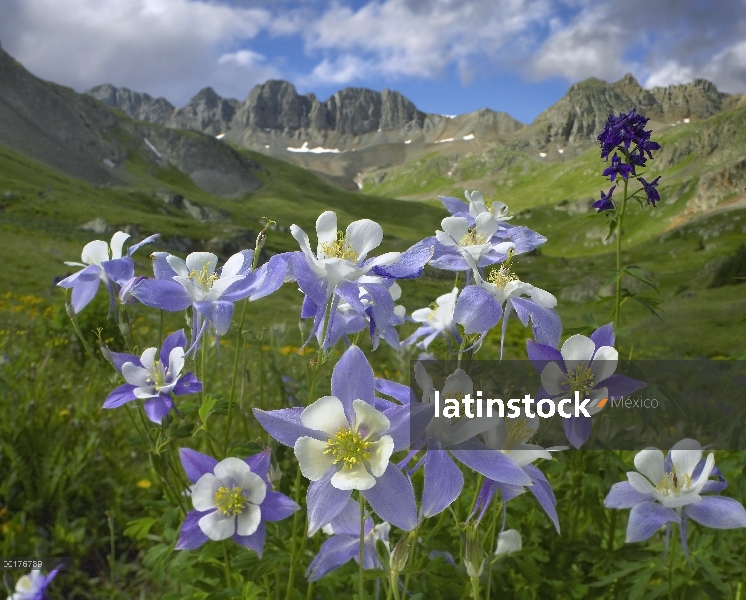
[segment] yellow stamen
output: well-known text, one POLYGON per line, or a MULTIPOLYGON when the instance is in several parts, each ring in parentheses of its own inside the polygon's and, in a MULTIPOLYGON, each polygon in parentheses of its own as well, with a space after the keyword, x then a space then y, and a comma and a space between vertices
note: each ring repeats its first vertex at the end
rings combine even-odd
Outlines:
POLYGON ((485 244, 487 240, 485 237, 477 233, 476 227, 471 227, 463 237, 459 241, 459 246, 468 246, 485 244))
POLYGON ((226 516, 234 516, 242 513, 244 507, 247 501, 243 495, 240 487, 236 486, 229 490, 225 487, 221 486, 215 494, 214 505, 226 516))
POLYGON ((331 454, 334 458, 333 465, 341 461, 343 464, 344 469, 351 469, 371 457, 369 449, 370 443, 364 440, 360 434, 353 430, 340 427, 335 437, 327 439, 328 445, 323 454, 331 454))
POLYGON ((568 379, 561 384, 564 385, 570 385, 570 393, 579 392, 582 397, 594 388, 595 376, 588 367, 581 365, 576 365, 574 371, 567 372, 568 379))
POLYGON ((330 244, 326 242, 322 242, 322 250, 327 258, 340 258, 354 262, 358 261, 359 256, 346 240, 343 231, 338 231, 336 240, 330 244))
POLYGON ((202 270, 198 271, 196 269, 191 271, 188 277, 196 281, 203 289, 208 290, 211 288, 213 283, 219 279, 219 275, 212 273, 211 275, 207 264, 204 264, 202 270))

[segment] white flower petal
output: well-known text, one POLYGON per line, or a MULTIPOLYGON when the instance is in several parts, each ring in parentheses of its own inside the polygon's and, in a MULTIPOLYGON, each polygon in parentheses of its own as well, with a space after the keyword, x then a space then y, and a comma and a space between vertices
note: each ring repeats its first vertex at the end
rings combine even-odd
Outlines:
POLYGON ((520 467, 525 466, 539 459, 552 459, 551 454, 546 450, 538 446, 533 449, 517 449, 511 450, 505 453, 520 467))
POLYGON ((369 263, 367 263, 364 269, 366 273, 375 266, 386 266, 391 264, 397 261, 401 256, 401 252, 388 252, 371 259, 369 263))
POLYGON ((215 254, 208 252, 193 252, 188 255, 186 259, 186 264, 190 272, 194 271, 201 272, 206 268, 208 276, 214 274, 217 264, 218 258, 215 254))
POLYGON ((215 508, 215 496, 218 490, 222 485, 219 479, 212 473, 204 473, 194 485, 191 493, 191 497, 194 508, 198 511, 206 511, 215 508))
POLYGON ((136 387, 132 392, 135 397, 139 399, 147 399, 157 397, 161 394, 154 388, 156 387, 152 384, 148 384, 144 386, 136 387))
POLYGON ((641 451, 635 456, 634 461, 635 468, 646 477, 653 485, 657 485, 661 482, 665 475, 664 466, 664 456, 662 451, 656 448, 646 448, 641 451))
POLYGON ((345 239, 358 255, 358 262, 364 260, 368 252, 378 247, 383 239, 383 229, 379 224, 369 219, 363 219, 350 223, 346 230, 345 239))
POLYGON ((675 495, 665 495, 655 492, 653 497, 664 506, 668 508, 678 508, 701 501, 702 497, 695 493, 683 493, 675 495))
POLYGON ((131 235, 121 231, 117 231, 112 237, 110 245, 111 249, 111 259, 118 259, 122 257, 122 248, 124 243, 131 235))
POLYGON ((533 301, 540 306, 547 308, 554 308, 557 304, 556 296, 544 290, 529 284, 530 288, 526 293, 530 296, 533 301))
POLYGON ((690 450, 671 450, 671 457, 674 469, 678 475, 685 474, 691 475, 702 457, 702 449, 692 449, 690 450))
POLYGON ((109 246, 105 241, 99 240, 90 242, 84 246, 81 256, 82 262, 88 265, 93 264, 101 265, 101 263, 110 259, 109 254, 109 246))
POLYGON ((331 453, 325 454, 328 445, 327 442, 304 436, 297 439, 294 446, 294 450, 302 475, 311 481, 317 481, 331 468, 334 462, 334 458, 331 453))
POLYGON ((338 222, 336 213, 332 211, 326 211, 318 217, 316 222, 317 242, 317 256, 320 260, 327 257, 323 250, 323 244, 330 246, 337 240, 338 222))
POLYGON ((541 375, 541 379, 542 385, 548 394, 553 396, 562 394, 563 390, 562 386, 563 382, 567 380, 567 375, 560 368, 556 362, 549 362, 544 368, 541 375))
POLYGON ((173 348, 169 354, 169 360, 168 371, 172 379, 172 380, 178 377, 185 363, 184 354, 184 348, 178 346, 173 348))
POLYGON ((352 404, 355 415, 354 429, 366 440, 377 434, 387 431, 391 426, 389 419, 382 413, 366 402, 359 399, 355 399, 352 404))
POLYGON ((205 295, 205 300, 210 301, 214 301, 219 300, 223 293, 232 285, 236 282, 245 278, 245 275, 237 275, 233 276, 222 277, 213 283, 212 284, 209 290, 205 295))
POLYGON ((366 490, 371 488, 376 484, 376 479, 368 472, 363 464, 360 463, 349 469, 341 469, 333 475, 330 481, 331 485, 337 489, 342 490, 366 490))
POLYGON ((169 265, 176 273, 180 277, 187 278, 189 275, 189 269, 185 261, 178 257, 173 255, 167 255, 166 260, 169 265))
POLYGON ((179 282, 193 301, 203 301, 206 295, 205 290, 191 279, 187 277, 178 276, 174 276, 173 280, 179 282))
POLYGON ((618 357, 618 351, 610 346, 602 346, 597 350, 589 367, 594 375, 596 385, 604 381, 614 374, 617 365, 618 357))
POLYGON ((458 368, 446 378, 441 395, 442 399, 456 398, 459 402, 467 394, 473 395, 473 382, 463 369, 458 368), (454 395, 458 395, 457 399, 454 395))
POLYGON ((149 372, 145 369, 136 365, 130 361, 122 365, 122 375, 127 384, 138 386, 147 386, 147 380, 149 377, 149 372))
POLYGON ((499 223, 494 218, 490 212, 483 212, 475 217, 475 224, 478 235, 481 236, 486 240, 490 240, 499 227, 499 223))
POLYGON ((317 275, 324 276, 325 272, 321 262, 317 258, 315 254, 311 251, 309 237, 301 228, 294 224, 290 228, 290 232, 299 244, 301 250, 306 257, 308 263, 317 275))
POLYGON ((204 516, 198 521, 199 527, 208 538, 214 541, 218 541, 230 538, 235 533, 236 527, 235 522, 237 517, 224 515, 221 511, 217 510, 204 516))
POLYGON ((416 322, 425 323, 431 320, 431 314, 434 318, 434 311, 430 308, 424 308, 415 310, 411 314, 411 318, 416 322))
POLYGON ((560 351, 565 363, 568 372, 572 372, 576 365, 587 364, 591 359, 595 351, 595 343, 589 338, 580 334, 572 336, 565 341, 560 351))
POLYGON ((247 536, 255 533, 261 521, 261 508, 255 504, 248 503, 237 517, 237 523, 236 534, 243 536, 247 536))
POLYGON ((237 485, 241 487, 241 483, 248 474, 252 474, 249 466, 246 462, 235 457, 228 457, 217 464, 213 470, 216 477, 222 482, 224 486, 231 488, 237 485))
POLYGON ((350 429, 350 424, 346 417, 342 403, 339 399, 333 396, 324 396, 309 406, 305 408, 301 414, 301 421, 304 426, 312 429, 325 432, 330 436, 335 436, 340 428, 345 429, 350 429))
POLYGON ((462 238, 468 234, 469 227, 467 219, 462 217, 447 217, 442 220, 441 225, 443 231, 447 234, 458 244, 462 238))
POLYGON ((236 276, 243 266, 246 259, 243 254, 244 253, 239 252, 230 257, 223 266, 220 278, 222 279, 236 276))
POLYGON ((157 351, 156 347, 151 347, 144 350, 141 355, 140 360, 141 364, 146 370, 151 371, 153 370, 157 351))
POLYGON ((469 204, 469 212, 470 216, 475 217, 481 213, 487 211, 486 204, 483 195, 478 191, 476 190, 471 192, 465 191, 465 196, 469 204))
POLYGON ((437 230, 435 236, 438 242, 447 247, 456 248, 460 247, 457 241, 452 238, 451 235, 443 231, 437 230))
POLYGON ((395 282, 390 286, 389 291, 393 301, 400 300, 402 293, 402 289, 398 283, 395 282))
POLYGON ((389 435, 384 435, 379 441, 370 443, 369 446, 370 457, 367 459, 369 463, 371 473, 376 477, 381 477, 387 469, 391 455, 393 454, 394 444, 393 438, 389 435))
POLYGON ((628 480, 631 486, 637 491, 641 493, 648 494, 652 494, 655 490, 652 484, 643 476, 639 472, 631 471, 627 473, 628 480))

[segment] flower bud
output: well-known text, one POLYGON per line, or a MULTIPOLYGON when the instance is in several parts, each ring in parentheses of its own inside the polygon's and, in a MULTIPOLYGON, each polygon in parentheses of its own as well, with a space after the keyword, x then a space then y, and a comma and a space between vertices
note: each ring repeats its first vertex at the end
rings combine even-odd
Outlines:
POLYGON ((405 567, 409 557, 410 547, 409 535, 403 535, 397 544, 390 556, 390 570, 395 573, 401 572, 405 567))
POLYGON ((111 352, 107 346, 107 345, 102 342, 100 344, 100 349, 104 357, 110 364, 114 365, 113 358, 111 352))
POLYGON ((73 307, 71 303, 67 301, 65 306, 68 317, 73 318, 75 318, 75 312, 73 307))
POLYGON ((484 556, 484 552, 475 529, 469 529, 467 532, 467 537, 465 553, 465 562, 468 576, 471 578, 476 578, 480 577, 483 571, 485 561, 484 556))
POLYGON ((255 244, 256 253, 259 253, 262 249, 263 248, 266 241, 266 234, 264 230, 261 230, 257 236, 255 244))

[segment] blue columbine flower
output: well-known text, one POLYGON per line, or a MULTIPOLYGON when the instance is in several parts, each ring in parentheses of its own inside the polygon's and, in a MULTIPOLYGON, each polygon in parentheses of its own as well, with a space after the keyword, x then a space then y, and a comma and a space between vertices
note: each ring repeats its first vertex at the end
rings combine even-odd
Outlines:
MULTIPOLYGON (((528 442, 536 433, 539 427, 539 417, 528 418, 525 414, 514 418, 494 417, 495 426, 481 434, 486 446, 503 453, 528 475, 533 485, 528 488, 538 501, 555 526, 558 533, 560 532, 559 520, 556 510, 556 500, 546 476, 531 463, 540 459, 552 459, 551 452, 566 450, 564 446, 545 448, 528 442)), ((477 523, 481 520, 495 494, 499 489, 504 503, 526 492, 526 487, 513 485, 502 482, 486 479, 478 495, 478 499, 472 512, 472 516, 479 512, 477 523)))
POLYGON ((193 318, 191 348, 196 346, 207 326, 211 326, 217 336, 223 336, 228 330, 236 301, 246 298, 253 301, 271 294, 281 286, 287 269, 287 256, 283 254, 276 255, 258 269, 252 271, 253 251, 245 250, 232 256, 221 269, 216 270, 218 256, 208 252, 196 252, 189 254, 185 260, 164 252, 157 252, 152 255, 155 278, 141 281, 128 292, 145 305, 173 312, 193 307, 193 318))
POLYGON ((627 472, 628 481, 614 484, 605 500, 606 508, 631 508, 626 537, 628 543, 646 540, 665 524, 667 525, 667 541, 671 531, 671 523, 679 523, 683 546, 687 551, 686 526, 689 518, 705 526, 720 529, 746 528, 746 509, 734 499, 719 495, 727 485, 714 464, 714 456, 711 452, 706 459, 702 459, 703 449, 696 440, 684 439, 673 446, 666 458, 658 448, 646 448, 635 456, 634 463, 637 471, 627 472), (717 492, 718 495, 703 495, 710 492, 717 492), (718 477, 718 481, 710 480, 713 475, 718 477))
POLYGON ((131 235, 118 231, 112 237, 110 244, 101 240, 97 240, 90 242, 84 246, 81 256, 82 263, 72 262, 65 262, 66 265, 84 267, 83 269, 57 283, 60 288, 72 288, 71 304, 75 314, 80 313, 94 297, 101 282, 107 287, 113 305, 114 301, 113 284, 122 285, 134 277, 134 261, 129 257, 140 247, 155 240, 160 234, 153 235, 130 247, 125 256, 122 256, 123 244, 131 235))
MULTIPOLYGON (((555 346, 527 340, 527 353, 534 366, 541 374, 542 387, 535 396, 540 399, 572 398, 576 391, 581 399, 600 400, 606 398, 626 396, 645 386, 644 383, 622 375, 615 374, 618 358, 618 351, 613 347, 615 341, 612 323, 597 329, 590 337, 575 335, 568 338, 558 351, 555 346)), ((588 440, 591 432, 592 422, 590 417, 574 416, 563 419, 563 427, 568 440, 577 449, 588 440)), ((589 407, 585 409, 592 415, 600 411, 602 407, 589 407)))
POLYGON ((435 338, 439 336, 444 336, 450 346, 450 340, 446 335, 450 333, 458 344, 462 343, 453 317, 459 291, 455 286, 451 292, 438 297, 432 307, 413 310, 411 320, 422 324, 411 336, 402 342, 405 347, 416 343, 418 348, 426 350, 435 338))
POLYGON ((254 409, 254 413, 261 424, 277 442, 294 448, 302 472, 310 481, 307 497, 309 536, 342 512, 354 488, 360 491, 375 513, 384 520, 405 530, 412 530, 417 524, 417 510, 412 484, 389 460, 391 454, 408 446, 409 430, 408 406, 399 406, 375 397, 376 383, 372 369, 362 351, 354 344, 343 355, 333 370, 331 396, 324 396, 304 409, 299 407, 270 411, 254 409))
POLYGON ((509 253, 509 259, 497 269, 493 269, 486 280, 481 275, 475 263, 471 262, 476 284, 468 286, 461 292, 455 308, 454 320, 464 326, 464 331, 468 334, 476 333, 481 334, 476 344, 480 344, 485 335, 503 317, 501 338, 501 359, 508 319, 514 310, 525 327, 531 320, 534 336, 540 344, 556 345, 560 339, 562 328, 559 316, 554 309, 557 302, 553 295, 528 283, 521 281, 509 270, 513 253, 509 253))
MULTIPOLYGON (((359 563, 360 528, 361 520, 360 510, 357 503, 350 499, 340 513, 328 524, 323 527, 323 532, 332 536, 322 544, 318 553, 307 569, 306 576, 310 581, 316 581, 353 559, 359 563)), ((368 516, 364 523, 363 556, 363 569, 383 569, 375 544, 380 540, 388 548, 390 525, 386 522, 374 525, 373 520, 368 516)))
POLYGON ((172 395, 184 395, 202 391, 202 385, 191 372, 182 375, 186 342, 186 337, 182 329, 168 336, 163 344, 158 359, 155 347, 146 349, 139 358, 126 353, 111 353, 112 361, 115 367, 122 375, 127 382, 114 390, 106 399, 103 408, 115 408, 137 399, 145 399, 144 409, 151 422, 160 423, 173 407, 172 395))
POLYGON ((46 598, 45 593, 46 589, 57 574, 59 569, 51 570, 47 576, 42 575, 40 570, 33 570, 27 575, 22 576, 16 583, 15 592, 8 596, 8 600, 43 600, 46 598))
POLYGON ((372 339, 375 330, 382 331, 388 327, 394 315, 394 306, 388 283, 369 282, 361 284, 360 279, 366 275, 383 277, 388 280, 414 278, 419 277, 433 253, 432 247, 418 244, 404 253, 390 252, 374 258, 367 258, 367 254, 379 246, 383 238, 383 231, 380 225, 369 219, 358 220, 350 224, 344 233, 337 230, 337 215, 332 211, 326 211, 318 217, 316 224, 318 242, 316 252, 311 251, 308 235, 295 224, 291 226, 291 233, 301 246, 301 251, 288 254, 288 279, 296 281, 305 296, 302 309, 302 318, 313 318, 314 322, 307 342, 321 331, 325 331, 321 346, 326 349, 332 346, 329 336, 333 333, 341 335, 342 328, 332 323, 324 323, 328 309, 330 322, 336 318, 339 302, 345 302, 371 318, 372 339), (361 293, 367 300, 367 305, 361 305, 361 293))
MULTIPOLYGON (((425 449, 424 455, 410 471, 410 475, 420 468, 424 468, 424 483, 421 507, 421 519, 437 515, 448 507, 460 495, 464 482, 463 475, 454 459, 490 479, 515 486, 532 486, 531 478, 513 461, 500 451, 491 449, 478 440, 477 436, 492 425, 491 421, 484 419, 452 419, 442 416, 435 416, 433 380, 422 363, 417 363, 414 370, 417 383, 422 390, 422 402, 411 402, 405 407, 411 412, 412 432, 414 438, 410 454, 398 464, 405 465, 421 450, 425 449)), ((458 369, 446 378, 440 398, 461 398, 473 392, 473 382, 462 369, 458 369)), ((401 401, 408 401, 413 391, 404 394, 393 386, 381 386, 383 393, 390 394, 401 401)))
POLYGON ((301 507, 282 493, 273 491, 267 476, 270 465, 270 450, 265 451, 242 460, 231 456, 221 461, 187 448, 180 448, 179 452, 184 470, 192 483, 191 498, 194 509, 188 513, 182 526, 175 549, 195 549, 209 540, 218 541, 230 538, 261 556, 266 538, 265 522, 279 521, 289 517, 301 507))
POLYGON ((613 185, 610 189, 606 195, 602 190, 601 193, 601 198, 595 202, 594 202, 592 206, 597 209, 599 213, 608 210, 614 209, 614 205, 612 199, 612 195, 617 185, 613 185))
POLYGON ((660 197, 659 193, 656 188, 657 187, 660 176, 648 183, 644 178, 638 176, 638 181, 642 184, 647 197, 647 202, 655 207, 656 206, 656 202, 660 201, 660 197))

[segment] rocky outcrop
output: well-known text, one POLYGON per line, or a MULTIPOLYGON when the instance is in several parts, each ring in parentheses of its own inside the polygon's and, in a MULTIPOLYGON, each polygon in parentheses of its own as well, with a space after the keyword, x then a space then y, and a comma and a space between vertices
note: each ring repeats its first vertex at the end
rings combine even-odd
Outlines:
POLYGON ((240 103, 234 99, 225 99, 219 96, 210 86, 203 89, 195 96, 189 102, 185 107, 174 111, 164 123, 169 127, 191 129, 216 136, 227 131, 230 127, 240 103))
POLYGON ((654 88, 650 90, 643 89, 631 74, 626 74, 621 80, 610 84, 595 78, 590 78, 571 86, 565 96, 537 117, 531 127, 531 132, 542 145, 551 144, 585 146, 595 143, 595 139, 604 126, 609 115, 628 111, 636 106, 638 112, 655 121, 662 123, 675 123, 684 119, 704 119, 734 105, 739 98, 719 92, 711 82, 699 78, 688 84, 654 88))
POLYGON ((147 94, 136 92, 124 87, 118 88, 110 84, 103 84, 86 91, 87 94, 105 104, 119 109, 132 118, 147 122, 166 124, 176 110, 164 97, 154 98, 147 94))

